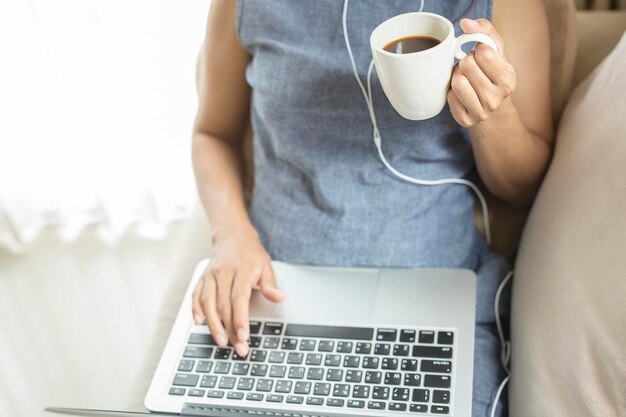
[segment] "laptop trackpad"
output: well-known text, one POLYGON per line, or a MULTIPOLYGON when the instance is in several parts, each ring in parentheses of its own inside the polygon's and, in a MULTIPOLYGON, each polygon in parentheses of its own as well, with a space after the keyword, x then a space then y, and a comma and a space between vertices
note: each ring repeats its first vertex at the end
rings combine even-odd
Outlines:
MULTIPOLYGON (((282 274, 277 272, 279 285, 286 294, 286 300, 282 303, 275 306, 273 314, 269 316, 267 306, 258 310, 259 316, 272 317, 291 321, 298 320, 304 322, 318 322, 357 321, 362 322, 372 317, 376 300, 379 278, 378 270, 352 269, 343 269, 339 272, 331 268, 301 267, 286 269, 282 274)), ((251 309, 256 313, 255 302, 251 309)))

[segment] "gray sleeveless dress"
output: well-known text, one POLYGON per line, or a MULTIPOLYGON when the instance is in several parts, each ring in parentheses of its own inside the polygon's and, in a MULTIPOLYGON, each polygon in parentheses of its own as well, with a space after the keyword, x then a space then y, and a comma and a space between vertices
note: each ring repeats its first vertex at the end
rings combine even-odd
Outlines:
MULTIPOLYGON (((425 187, 406 183, 390 174, 379 160, 372 139, 372 129, 365 102, 354 77, 344 42, 342 28, 343 0, 238 0, 237 25, 240 42, 253 57, 246 71, 246 80, 252 88, 251 110, 254 135, 255 184, 249 215, 272 259, 302 264, 345 266, 398 266, 470 268, 478 273, 478 293, 473 416, 485 416, 503 375, 499 362, 499 343, 494 331, 493 299, 498 285, 510 268, 507 262, 490 251, 473 224, 473 196, 467 187, 456 185, 425 187)), ((454 120, 448 108, 432 119, 417 122, 404 119, 392 108, 374 74, 372 83, 374 104, 386 156, 397 169, 414 177, 431 179, 475 176, 475 168, 469 136, 454 120)), ((394 15, 419 10, 419 0, 351 0, 348 11, 347 26, 359 74, 364 82, 371 57, 368 37, 378 24, 394 15)), ((453 21, 457 35, 462 33, 458 25, 460 17, 491 17, 491 0, 426 0, 424 11, 440 14, 453 21)))

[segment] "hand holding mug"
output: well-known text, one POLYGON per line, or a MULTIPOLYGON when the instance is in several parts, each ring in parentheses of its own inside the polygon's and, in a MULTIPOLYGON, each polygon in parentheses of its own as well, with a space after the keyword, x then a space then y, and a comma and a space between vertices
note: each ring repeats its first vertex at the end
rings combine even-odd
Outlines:
POLYGON ((465 33, 485 33, 493 39, 497 45, 498 52, 483 44, 477 44, 474 51, 461 60, 454 69, 451 81, 451 87, 448 92, 447 99, 452 115, 459 124, 465 127, 470 127, 489 118, 490 114, 497 110, 505 99, 514 91, 516 83, 516 76, 514 68, 507 60, 504 52, 502 39, 490 21, 486 19, 473 20, 464 18, 461 22, 461 27, 465 33))

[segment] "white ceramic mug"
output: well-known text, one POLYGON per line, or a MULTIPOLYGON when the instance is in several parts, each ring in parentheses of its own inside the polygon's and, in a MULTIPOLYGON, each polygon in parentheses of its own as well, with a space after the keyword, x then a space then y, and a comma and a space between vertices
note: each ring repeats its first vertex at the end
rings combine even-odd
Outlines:
POLYGON ((467 42, 478 42, 486 44, 497 51, 497 46, 492 38, 483 33, 465 34, 455 38, 453 24, 446 18, 436 14, 419 12, 398 15, 383 22, 371 33, 370 44, 378 77, 385 93, 392 105, 400 115, 411 120, 424 120, 438 115, 445 105, 455 57, 460 60, 467 55, 461 48, 467 42), (399 39, 412 36, 431 36, 441 41, 438 45, 422 51, 404 54, 397 54, 383 50, 386 45, 399 39))

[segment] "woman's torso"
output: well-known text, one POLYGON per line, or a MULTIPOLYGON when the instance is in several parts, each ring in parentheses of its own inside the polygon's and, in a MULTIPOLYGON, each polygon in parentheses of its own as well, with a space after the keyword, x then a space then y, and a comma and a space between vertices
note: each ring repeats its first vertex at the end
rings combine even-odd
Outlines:
MULTIPOLYGON (((251 218, 271 258, 295 263, 324 265, 435 266, 476 268, 480 250, 484 245, 473 224, 473 196, 467 187, 456 185, 426 187, 403 182, 387 171, 378 158, 372 139, 372 127, 363 96, 354 77, 344 42, 342 27, 343 0, 294 1, 290 0, 238 0, 238 30, 241 42, 253 57, 245 76, 253 91, 251 108, 254 137, 255 184, 250 209, 251 218)), ((423 179, 466 177, 474 172, 474 165, 469 137, 453 119, 447 107, 435 118, 417 122, 404 119, 390 106, 374 73, 372 80, 373 100, 386 157, 401 172, 423 179)), ((399 1, 357 0, 349 4, 347 26, 359 75, 364 82, 371 57, 368 37, 378 24, 394 15, 419 10, 420 1, 399 1)), ((459 17, 491 17, 491 0, 478 0, 464 13, 472 1, 426 1, 424 11, 441 14, 453 20, 459 17)), ((453 23, 459 35, 458 19, 453 23)))

